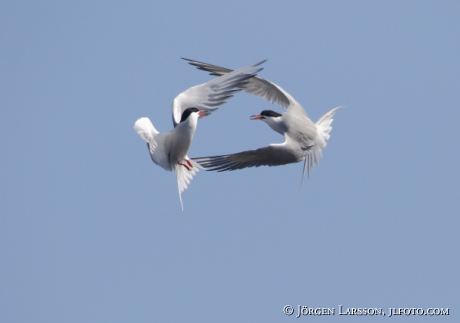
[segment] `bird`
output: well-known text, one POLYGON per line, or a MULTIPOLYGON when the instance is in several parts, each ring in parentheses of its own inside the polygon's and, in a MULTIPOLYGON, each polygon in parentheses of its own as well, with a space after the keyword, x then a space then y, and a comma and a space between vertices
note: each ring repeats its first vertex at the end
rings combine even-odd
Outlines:
MULTIPOLYGON (((254 150, 250 150, 237 153, 216 156, 198 157, 192 159, 207 170, 220 172, 237 170, 249 167, 270 166, 277 166, 304 161, 301 183, 302 185, 306 170, 309 178, 310 172, 322 157, 322 150, 327 146, 327 141, 330 137, 331 125, 336 110, 345 106, 336 106, 327 112, 315 123, 309 118, 305 110, 290 94, 274 83, 259 77, 253 77, 239 87, 246 92, 261 97, 286 109, 283 114, 270 110, 264 110, 259 114, 251 116, 251 120, 260 120, 264 122, 272 129, 285 137, 285 141, 281 143, 276 143, 254 150)), ((209 72, 214 76, 222 76, 233 71, 230 69, 194 60, 183 58, 191 65, 197 67, 197 69, 209 72)))
POLYGON ((264 68, 254 68, 265 62, 265 60, 258 63, 233 71, 202 84, 191 87, 175 97, 172 104, 172 110, 173 130, 161 134, 153 125, 149 118, 145 117, 140 118, 134 123, 134 128, 138 135, 147 142, 148 151, 153 162, 167 171, 175 171, 177 179, 179 197, 182 210, 184 209, 181 194, 188 186, 195 175, 202 167, 187 156, 197 125, 198 118, 206 116, 217 109, 236 93, 240 91, 242 86, 264 68))

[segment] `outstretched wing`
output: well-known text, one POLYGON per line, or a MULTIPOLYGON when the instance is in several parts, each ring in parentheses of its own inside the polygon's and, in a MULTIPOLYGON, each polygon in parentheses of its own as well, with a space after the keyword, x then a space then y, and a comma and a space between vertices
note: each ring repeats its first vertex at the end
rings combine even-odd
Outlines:
POLYGON ((278 166, 298 162, 299 158, 290 150, 286 142, 281 144, 272 144, 268 146, 254 150, 244 151, 239 153, 217 156, 203 157, 193 158, 193 160, 197 162, 207 170, 218 171, 230 171, 249 167, 270 166, 278 166))
MULTIPOLYGON (((257 77, 253 77, 242 85, 239 87, 248 93, 261 97, 272 103, 275 103, 285 108, 294 108, 298 106, 303 110, 303 109, 290 94, 277 85, 265 79, 257 77)), ((225 75, 232 72, 233 70, 210 64, 189 59, 183 58, 183 59, 188 61, 190 65, 196 66, 200 70, 210 72, 210 75, 219 76, 225 75)))
POLYGON ((261 61, 259 63, 228 73, 203 84, 192 87, 181 93, 173 100, 172 108, 173 122, 175 128, 180 121, 183 111, 188 108, 193 107, 211 112, 217 109, 222 105, 237 92, 241 90, 241 88, 249 79, 254 77, 262 68, 251 71, 250 70, 266 61, 261 61))

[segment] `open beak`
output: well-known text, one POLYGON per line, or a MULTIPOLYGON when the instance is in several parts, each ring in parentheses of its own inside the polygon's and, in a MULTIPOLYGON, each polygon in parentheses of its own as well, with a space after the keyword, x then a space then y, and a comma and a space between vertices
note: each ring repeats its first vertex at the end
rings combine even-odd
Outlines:
POLYGON ((260 115, 252 115, 250 119, 251 120, 260 120, 265 119, 265 117, 259 114, 260 115))
POLYGON ((209 115, 211 113, 205 110, 199 110, 199 117, 204 117, 209 115))

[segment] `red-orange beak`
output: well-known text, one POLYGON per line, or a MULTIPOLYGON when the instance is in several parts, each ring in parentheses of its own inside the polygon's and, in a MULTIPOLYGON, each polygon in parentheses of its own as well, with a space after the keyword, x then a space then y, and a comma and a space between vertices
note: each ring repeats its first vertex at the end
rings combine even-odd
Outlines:
POLYGON ((199 117, 204 117, 209 115, 211 113, 205 110, 199 110, 199 117))
POLYGON ((250 120, 260 120, 265 119, 265 117, 259 114, 257 115, 255 115, 251 116, 250 120))

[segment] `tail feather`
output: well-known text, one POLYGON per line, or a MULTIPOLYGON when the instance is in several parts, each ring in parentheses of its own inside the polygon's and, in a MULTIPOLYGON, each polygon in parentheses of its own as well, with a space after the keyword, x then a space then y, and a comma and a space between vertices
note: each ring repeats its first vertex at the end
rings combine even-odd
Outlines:
POLYGON ((305 172, 307 169, 307 173, 308 179, 310 174, 310 169, 313 170, 315 164, 319 165, 320 160, 322 157, 322 150, 327 146, 327 141, 330 137, 330 132, 332 129, 331 125, 333 120, 333 117, 337 109, 344 107, 345 106, 338 106, 326 112, 316 123, 318 135, 314 146, 309 153, 305 158, 301 184, 304 178, 305 172))
POLYGON ((175 169, 177 179, 179 196, 182 210, 184 210, 182 201, 181 194, 188 186, 193 178, 199 170, 199 168, 204 168, 196 162, 190 159, 186 156, 184 160, 180 163, 186 164, 188 165, 187 161, 189 161, 192 165, 192 166, 189 171, 186 167, 185 167, 179 164, 176 164, 175 169))

